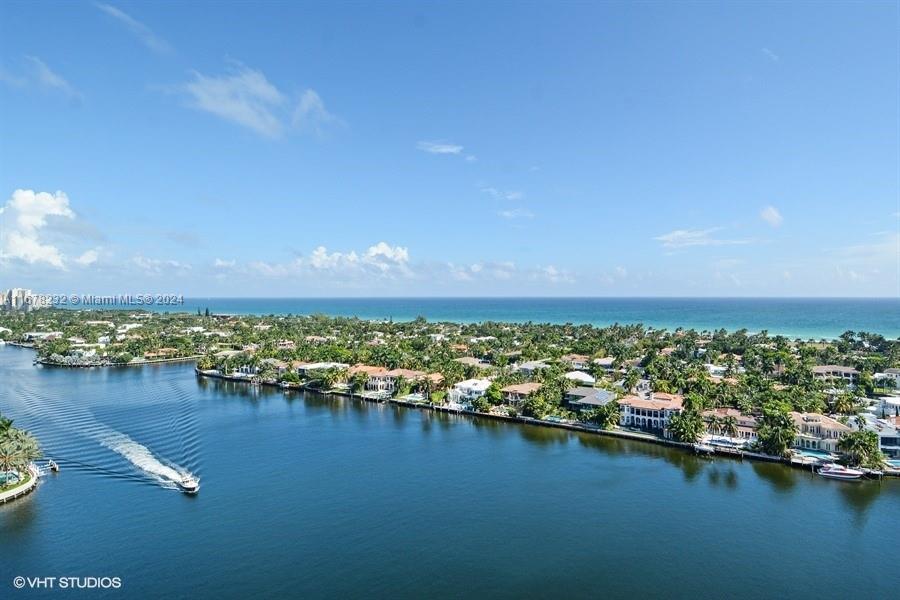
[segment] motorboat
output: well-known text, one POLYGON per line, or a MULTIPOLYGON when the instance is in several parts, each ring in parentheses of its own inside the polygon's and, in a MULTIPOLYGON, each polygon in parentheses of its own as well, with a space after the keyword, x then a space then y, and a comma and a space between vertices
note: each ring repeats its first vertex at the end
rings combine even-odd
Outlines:
POLYGON ((863 471, 842 466, 834 463, 830 463, 823 466, 818 470, 818 474, 827 478, 842 480, 857 480, 863 477, 863 471))
POLYGON ((711 454, 715 452, 715 448, 709 444, 703 443, 693 443, 694 452, 711 454))
POLYGON ((47 465, 50 470, 54 472, 59 472, 60 469, 59 466, 54 460, 50 459, 49 461, 48 459, 48 465, 47 465))
POLYGON ((177 482, 181 491, 187 494, 196 494, 199 490, 200 485, 198 479, 190 475, 183 475, 181 479, 177 482))

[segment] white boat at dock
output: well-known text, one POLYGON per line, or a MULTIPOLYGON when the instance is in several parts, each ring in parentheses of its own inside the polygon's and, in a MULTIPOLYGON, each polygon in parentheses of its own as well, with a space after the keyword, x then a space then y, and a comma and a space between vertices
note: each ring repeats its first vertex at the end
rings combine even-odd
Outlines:
POLYGON ((694 452, 711 454, 715 452, 715 448, 711 445, 704 443, 693 443, 694 452))
POLYGON ((818 470, 818 474, 823 477, 841 480, 858 480, 864 475, 863 471, 857 470, 833 463, 825 465, 818 470))

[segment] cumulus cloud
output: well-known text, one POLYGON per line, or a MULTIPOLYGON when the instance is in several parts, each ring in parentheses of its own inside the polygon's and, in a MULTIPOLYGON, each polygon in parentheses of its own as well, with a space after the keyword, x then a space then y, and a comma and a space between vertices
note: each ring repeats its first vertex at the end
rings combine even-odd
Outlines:
POLYGON ((18 259, 30 264, 45 263, 61 269, 65 268, 65 257, 57 247, 40 239, 41 233, 45 228, 50 217, 74 219, 76 214, 70 209, 68 196, 63 191, 58 191, 53 194, 30 190, 16 189, 4 207, 0 209, 0 260, 18 259))
POLYGON ((99 256, 99 248, 95 248, 86 251, 76 258, 75 262, 81 266, 88 266, 94 263, 98 260, 99 256))
POLYGON ((779 227, 783 222, 783 217, 776 207, 770 205, 763 208, 760 213, 760 217, 772 227, 779 227))
POLYGON ((406 247, 392 246, 382 241, 370 247, 361 253, 351 251, 347 253, 341 252, 329 252, 326 247, 322 246, 317 247, 306 261, 300 260, 300 266, 307 265, 316 271, 334 274, 360 273, 387 276, 411 276, 412 272, 409 267, 409 253, 406 247))
POLYGON ((157 36, 152 30, 142 23, 120 9, 107 4, 97 3, 94 5, 101 11, 114 19, 132 33, 145 46, 151 50, 160 54, 167 54, 172 52, 172 49, 168 42, 157 36))
POLYGON ((459 155, 465 148, 461 145, 450 143, 434 141, 421 141, 417 143, 417 148, 422 151, 433 154, 444 154, 459 155))
POLYGON ((551 283, 574 283, 575 279, 573 275, 567 271, 560 269, 553 265, 548 265, 537 269, 533 275, 533 278, 546 280, 551 283))
POLYGON ((702 230, 675 230, 665 234, 658 236, 652 239, 660 242, 664 248, 677 249, 698 246, 715 246, 748 244, 751 240, 735 239, 723 239, 717 238, 712 235, 716 232, 721 230, 721 228, 711 228, 702 230))

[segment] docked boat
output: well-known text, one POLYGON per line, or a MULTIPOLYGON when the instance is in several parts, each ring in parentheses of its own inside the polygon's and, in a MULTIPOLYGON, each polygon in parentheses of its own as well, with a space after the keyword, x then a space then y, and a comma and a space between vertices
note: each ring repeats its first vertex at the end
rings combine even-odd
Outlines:
POLYGON ((846 467, 833 463, 825 465, 818 470, 818 474, 827 478, 842 480, 859 480, 864 474, 862 471, 846 467))
POLYGON ((196 494, 199 490, 200 485, 198 479, 192 476, 188 475, 184 475, 178 482, 179 487, 184 493, 191 494, 196 494))
POLYGON ((715 448, 709 444, 701 443, 693 443, 694 452, 711 454, 715 452, 715 448))

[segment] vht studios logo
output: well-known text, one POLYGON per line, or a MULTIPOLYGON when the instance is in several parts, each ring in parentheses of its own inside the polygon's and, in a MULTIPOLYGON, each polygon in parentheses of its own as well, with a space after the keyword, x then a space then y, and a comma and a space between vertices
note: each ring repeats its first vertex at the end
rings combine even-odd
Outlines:
POLYGON ((122 581, 120 577, 54 577, 50 576, 46 577, 26 577, 18 576, 13 579, 13 586, 18 589, 28 588, 29 589, 118 589, 122 587, 122 581))

